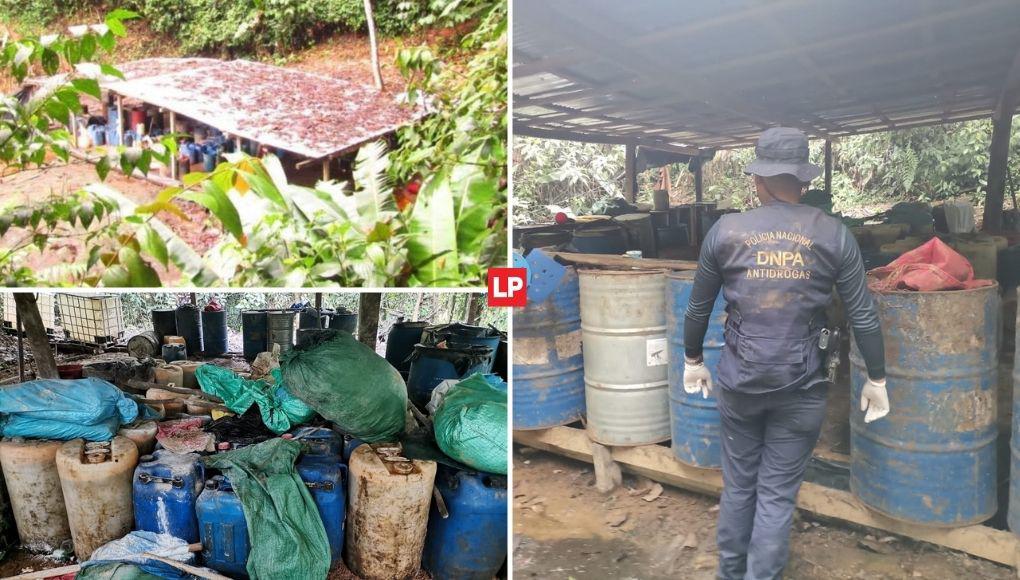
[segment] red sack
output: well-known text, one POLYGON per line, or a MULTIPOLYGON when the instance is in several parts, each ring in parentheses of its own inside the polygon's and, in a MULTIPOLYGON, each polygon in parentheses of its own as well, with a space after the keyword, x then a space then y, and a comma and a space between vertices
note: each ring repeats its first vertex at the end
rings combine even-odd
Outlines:
POLYGON ((876 293, 900 290, 929 291, 966 289, 991 285, 995 281, 987 280, 975 280, 972 266, 968 260, 937 238, 932 239, 916 249, 905 253, 886 266, 874 269, 869 272, 868 287, 876 293))

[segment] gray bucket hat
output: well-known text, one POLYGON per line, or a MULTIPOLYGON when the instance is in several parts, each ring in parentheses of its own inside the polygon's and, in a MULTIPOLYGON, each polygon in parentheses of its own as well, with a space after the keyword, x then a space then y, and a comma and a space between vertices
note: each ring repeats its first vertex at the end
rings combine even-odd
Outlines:
POLYGON ((765 130, 760 136, 755 148, 756 159, 744 169, 745 173, 766 177, 787 174, 795 176, 803 183, 808 183, 821 175, 822 169, 809 162, 809 146, 807 137, 798 129, 786 127, 776 127, 765 130))

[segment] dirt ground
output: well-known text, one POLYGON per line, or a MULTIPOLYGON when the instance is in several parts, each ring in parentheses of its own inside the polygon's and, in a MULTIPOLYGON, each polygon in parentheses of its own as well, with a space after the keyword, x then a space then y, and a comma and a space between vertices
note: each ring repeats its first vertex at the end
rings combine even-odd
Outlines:
MULTIPOLYGON (((58 160, 47 166, 20 172, 0 179, 0 206, 26 204, 39 201, 49 195, 60 196, 72 193, 87 185, 99 182, 94 166, 78 159, 66 164, 58 160)), ((208 219, 209 212, 191 201, 175 200, 175 204, 183 211, 187 219, 164 212, 157 217, 200 254, 205 253, 221 239, 223 232, 208 219)), ((32 251, 26 265, 42 273, 41 275, 56 282, 64 281, 59 270, 55 270, 47 277, 46 270, 78 261, 84 261, 90 249, 84 239, 86 230, 79 226, 74 228, 66 227, 57 233, 62 238, 47 252, 32 251)), ((129 178, 118 172, 110 172, 105 184, 139 204, 150 203, 163 188, 143 179, 129 178)), ((10 247, 21 242, 29 233, 26 229, 12 228, 0 240, 0 247, 10 247)), ((157 270, 166 284, 177 280, 179 274, 172 266, 167 270, 156 264, 157 270)))
MULTIPOLYGON (((714 577, 719 555, 715 542, 717 499, 667 486, 655 498, 656 484, 647 479, 625 474, 623 486, 604 496, 595 489, 592 466, 525 447, 515 446, 513 461, 513 559, 515 578, 572 579, 601 578, 710 580, 714 577)), ((960 579, 1003 580, 1016 578, 1011 570, 987 561, 894 536, 876 536, 838 524, 808 519, 797 514, 791 539, 791 558, 784 577, 788 580, 898 579, 960 579)))

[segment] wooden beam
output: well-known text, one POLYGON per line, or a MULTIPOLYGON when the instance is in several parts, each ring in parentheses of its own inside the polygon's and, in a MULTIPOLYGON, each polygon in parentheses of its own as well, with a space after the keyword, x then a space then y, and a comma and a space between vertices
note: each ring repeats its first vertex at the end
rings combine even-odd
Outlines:
POLYGON ((826 139, 824 146, 824 190, 826 194, 831 196, 832 192, 832 139, 826 139))
POLYGON ((118 137, 118 144, 122 146, 124 145, 124 129, 125 123, 123 103, 123 97, 117 94, 118 123, 117 131, 118 137))
POLYGON ((579 266, 585 266, 595 268, 649 270, 672 270, 680 271, 697 269, 697 261, 645 258, 638 260, 621 256, 601 254, 592 254, 556 251, 545 249, 545 253, 563 263, 579 266))
MULTIPOLYGON (((172 156, 170 163, 170 169, 171 179, 178 180, 180 177, 179 154, 172 156)), ((171 135, 175 135, 177 130, 176 117, 176 113, 173 111, 169 111, 169 126, 171 135)), ((175 141, 176 137, 174 137, 175 141)))
POLYGON ((636 150, 636 146, 632 143, 627 143, 625 151, 625 173, 624 194, 626 199, 632 203, 636 200, 637 189, 636 150))
POLYGON ((330 160, 327 158, 322 161, 322 181, 330 181, 330 160))
POLYGON ((534 127, 515 121, 514 126, 514 134, 539 138, 580 142, 624 145, 631 144, 684 154, 698 155, 703 151, 710 153, 711 149, 706 150, 693 147, 685 147, 654 139, 644 138, 639 135, 623 137, 578 132, 566 130, 547 129, 534 127))
POLYGON ((703 163, 700 158, 696 160, 694 168, 694 178, 695 198, 696 202, 702 202, 703 198, 703 163))
MULTIPOLYGON (((876 529, 935 544, 1008 566, 1017 566, 1018 537, 1011 532, 978 525, 949 529, 934 528, 897 521, 872 512, 849 492, 829 488, 806 481, 801 487, 796 501, 799 508, 821 517, 876 529)), ((677 461, 669 447, 657 445, 612 448, 612 458, 626 471, 689 490, 716 496, 720 494, 723 486, 721 471, 692 467, 677 461)), ((514 442, 589 463, 593 462, 590 440, 582 429, 567 427, 558 427, 536 431, 514 431, 514 442)))

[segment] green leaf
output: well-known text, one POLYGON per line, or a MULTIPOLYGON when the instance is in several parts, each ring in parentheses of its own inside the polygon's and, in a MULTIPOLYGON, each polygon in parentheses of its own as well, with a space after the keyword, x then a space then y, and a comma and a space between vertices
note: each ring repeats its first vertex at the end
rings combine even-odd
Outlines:
POLYGON ((103 274, 101 280, 102 285, 106 287, 119 288, 131 286, 131 279, 130 274, 127 268, 121 265, 115 265, 108 268, 103 274))
POLYGON ((67 107, 63 103, 56 99, 49 99, 44 104, 44 108, 46 112, 51 118, 55 119, 64 124, 70 123, 70 113, 67 107))
POLYGON ((85 61, 91 60, 95 54, 96 48, 96 37, 90 33, 82 37, 79 44, 80 48, 80 60, 85 61))
POLYGON ((59 56, 52 48, 47 48, 43 50, 41 57, 41 63, 44 70, 48 75, 54 75, 59 70, 60 62, 59 56))
POLYGON ((112 52, 116 45, 116 37, 111 31, 104 34, 98 36, 97 39, 98 45, 102 48, 107 52, 112 52))
POLYGON ((157 232, 146 224, 139 229, 137 235, 139 243, 143 251, 147 253, 165 266, 168 266, 169 258, 167 247, 165 242, 157 232))
POLYGON ((161 286, 161 281, 157 273, 141 256, 137 251, 130 247, 126 246, 121 248, 118 254, 119 261, 127 270, 129 277, 129 282, 127 285, 131 287, 144 287, 148 288, 161 286))
POLYGON ((203 191, 183 193, 180 197, 197 203, 210 210, 213 214, 222 224, 226 230, 244 245, 246 240, 238 211, 225 192, 211 181, 205 181, 203 191))
POLYGON ((121 37, 126 36, 127 32, 126 28, 122 22, 111 13, 107 17, 105 21, 111 33, 116 36, 121 37))
POLYGON ((84 78, 71 79, 72 86, 78 90, 97 99, 101 99, 101 90, 98 82, 96 79, 84 78))
POLYGON ((100 64, 100 68, 103 75, 110 76, 124 80, 125 78, 124 74, 120 70, 113 66, 108 64, 100 64))
POLYGON ((448 171, 444 170, 427 181, 420 191, 411 219, 410 228, 412 235, 407 244, 409 258, 418 278, 426 285, 437 285, 456 276, 458 265, 456 230, 453 193, 450 187, 448 171))
POLYGON ((101 181, 105 181, 106 178, 109 173, 110 169, 110 157, 103 155, 96 164, 96 170, 99 177, 101 181))

